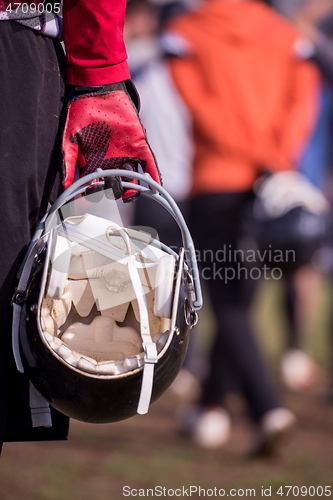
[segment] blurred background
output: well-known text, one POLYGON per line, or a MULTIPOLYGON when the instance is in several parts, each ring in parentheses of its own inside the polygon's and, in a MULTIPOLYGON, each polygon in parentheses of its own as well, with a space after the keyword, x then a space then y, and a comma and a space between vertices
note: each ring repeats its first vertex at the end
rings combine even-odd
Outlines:
MULTIPOLYGON (((306 486, 309 490, 294 490, 294 496, 313 497, 325 496, 318 487, 333 486, 333 243, 331 205, 333 198, 332 168, 333 0, 273 0, 266 2, 247 0, 190 0, 167 2, 163 0, 128 0, 125 36, 131 73, 141 98, 141 118, 147 130, 148 139, 159 163, 165 187, 174 198, 191 226, 193 214, 192 198, 198 196, 198 148, 202 147, 196 102, 200 93, 193 98, 187 90, 194 87, 194 81, 178 82, 177 75, 182 61, 186 64, 194 54, 181 29, 177 33, 178 20, 198 10, 206 2, 237 4, 245 31, 251 30, 252 17, 242 16, 241 4, 257 4, 285 23, 295 39, 293 47, 299 59, 309 65, 316 91, 303 92, 303 102, 297 90, 287 106, 288 111, 299 105, 298 116, 309 121, 291 166, 282 159, 282 149, 268 150, 262 170, 257 169, 256 177, 265 180, 251 184, 253 196, 246 206, 239 233, 234 236, 239 249, 263 252, 268 249, 296 249, 294 265, 285 269, 282 262, 274 266, 282 272, 256 278, 250 300, 237 313, 246 317, 265 368, 262 376, 269 380, 280 406, 289 411, 294 421, 280 432, 272 431, 272 437, 282 437, 272 448, 267 448, 268 432, 261 419, 251 417, 251 402, 241 384, 229 383, 229 372, 212 378, 216 341, 223 326, 223 299, 216 305, 209 286, 203 279, 204 306, 199 315, 199 322, 192 331, 188 355, 183 369, 176 380, 161 399, 152 405, 148 414, 113 424, 95 425, 72 421, 68 442, 22 443, 5 443, 1 457, 0 478, 0 500, 84 500, 92 498, 99 500, 122 499, 124 486, 141 496, 139 490, 160 486, 170 490, 189 487, 237 489, 236 498, 246 496, 243 490, 254 488, 258 497, 263 489, 271 488, 271 498, 282 498, 278 493, 280 486, 306 486), (219 393, 219 409, 223 411, 221 428, 218 420, 215 437, 214 422, 206 430, 201 423, 211 405, 202 401, 209 380, 211 391, 219 393), (296 177, 274 177, 285 170, 297 173, 296 177), (264 181, 280 179, 271 186, 273 197, 264 181), (258 208, 271 214, 260 218, 258 208)), ((134 205, 123 207, 125 225, 151 226, 158 230, 161 241, 172 247, 180 245, 178 230, 169 215, 151 208, 149 200, 141 198, 134 205)), ((299 124, 291 111, 283 117, 281 130, 289 129, 288 145, 299 124)), ((243 140, 240 134, 234 136, 226 117, 221 128, 230 129, 227 151, 243 140)), ((261 156, 249 142, 244 149, 249 158, 261 156)), ((238 87, 238 75, 231 64, 231 81, 234 89, 238 87)), ((237 348, 244 351, 247 340, 244 336, 237 348)), ((225 76, 222 69, 216 88, 225 76)), ((249 64, 249 82, 252 69, 249 64)))

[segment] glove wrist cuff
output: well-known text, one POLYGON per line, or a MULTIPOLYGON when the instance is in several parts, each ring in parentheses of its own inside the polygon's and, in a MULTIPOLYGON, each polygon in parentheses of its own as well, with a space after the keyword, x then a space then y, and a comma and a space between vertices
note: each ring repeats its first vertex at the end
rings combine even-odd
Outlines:
POLYGON ((104 85, 92 86, 74 86, 74 90, 77 92, 84 93, 94 92, 103 90, 107 91, 120 90, 126 90, 125 83, 123 82, 118 82, 116 83, 108 84, 104 85))
POLYGON ((68 85, 68 96, 67 101, 79 96, 97 92, 99 93, 117 91, 123 91, 128 94, 137 110, 138 112, 140 109, 140 99, 137 91, 132 81, 127 79, 126 81, 97 86, 82 86, 68 85))
POLYGON ((124 82, 119 82, 111 84, 94 86, 82 86, 68 85, 67 89, 68 95, 68 100, 78 97, 82 95, 86 95, 91 93, 102 92, 109 92, 113 91, 122 90, 126 92, 126 87, 124 82))

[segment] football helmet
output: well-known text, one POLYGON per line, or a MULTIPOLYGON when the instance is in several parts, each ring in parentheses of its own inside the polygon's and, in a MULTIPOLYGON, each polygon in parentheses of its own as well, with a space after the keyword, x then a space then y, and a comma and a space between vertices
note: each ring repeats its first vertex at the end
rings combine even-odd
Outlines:
POLYGON ((328 216, 330 209, 330 204, 321 191, 313 185, 301 173, 294 171, 286 171, 262 176, 257 180, 254 186, 255 196, 245 213, 243 228, 244 239, 247 247, 252 247, 258 254, 260 261, 271 267, 278 266, 284 272, 292 272, 300 266, 310 262, 315 252, 319 247, 325 237, 328 226, 328 216), (277 264, 271 259, 275 256, 277 264))
MULTIPOLYGON (((172 197, 147 174, 117 170, 109 170, 88 175, 71 185, 56 201, 42 220, 31 243, 21 269, 19 283, 14 295, 13 350, 18 370, 27 373, 33 386, 33 390, 55 408, 70 418, 95 423, 113 422, 147 412, 149 405, 160 397, 176 377, 184 361, 189 339, 189 330, 197 322, 197 312, 203 304, 193 242, 182 215, 172 197), (139 181, 136 189, 160 203, 169 211, 178 224, 182 234, 183 246, 177 253, 159 241, 155 231, 148 232, 122 225, 112 188, 107 188, 109 178, 130 177, 139 181), (96 190, 96 179, 104 191, 87 195, 93 186, 96 190), (98 203, 89 201, 94 196, 98 196, 98 203)), ((133 187, 131 182, 122 182, 124 188, 133 187)))

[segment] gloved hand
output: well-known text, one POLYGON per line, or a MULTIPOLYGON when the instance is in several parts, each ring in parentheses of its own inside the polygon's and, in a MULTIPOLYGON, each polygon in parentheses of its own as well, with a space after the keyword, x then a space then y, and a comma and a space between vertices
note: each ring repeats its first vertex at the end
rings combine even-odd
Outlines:
MULTIPOLYGON (((136 171, 139 162, 144 172, 150 173, 153 180, 161 184, 161 176, 153 154, 147 141, 145 130, 140 121, 137 110, 127 90, 125 83, 121 82, 94 88, 76 87, 72 89, 73 94, 69 97, 66 121, 62 141, 63 167, 63 184, 66 189, 71 185, 74 179, 76 162, 79 168, 80 178, 99 169, 123 169, 136 171)), ((140 193, 133 189, 126 189, 122 195, 123 201, 134 201, 140 193)), ((137 184, 136 180, 124 178, 122 179, 137 184)))

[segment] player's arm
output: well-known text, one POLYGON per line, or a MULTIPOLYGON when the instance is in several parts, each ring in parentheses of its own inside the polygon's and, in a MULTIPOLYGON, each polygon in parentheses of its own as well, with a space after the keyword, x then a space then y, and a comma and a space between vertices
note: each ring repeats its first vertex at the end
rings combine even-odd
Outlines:
MULTIPOLYGON (((89 0, 65 0, 63 16, 64 26, 64 39, 66 51, 66 82, 70 85, 67 115, 62 144, 63 160, 63 182, 65 189, 73 182, 76 163, 82 176, 98 169, 121 168, 136 169, 139 162, 144 171, 149 173, 156 182, 162 182, 155 159, 147 141, 145 130, 139 119, 135 98, 135 93, 129 81, 130 75, 126 61, 127 57, 123 39, 123 32, 126 4, 126 0, 100 0, 96 3, 89 0)), ((127 201, 135 198, 135 190, 127 190, 123 195, 123 199, 127 201)))

